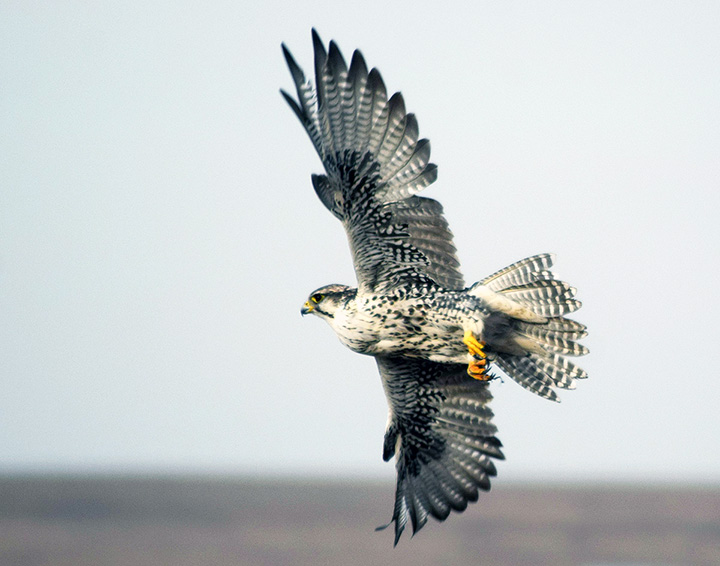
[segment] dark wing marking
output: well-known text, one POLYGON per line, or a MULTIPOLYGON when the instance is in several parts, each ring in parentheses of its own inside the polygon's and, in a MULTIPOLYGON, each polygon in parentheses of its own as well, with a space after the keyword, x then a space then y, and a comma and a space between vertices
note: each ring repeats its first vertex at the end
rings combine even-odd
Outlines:
POLYGON ((429 515, 443 522, 452 510, 459 512, 478 499, 478 490, 490 490, 490 477, 497 475, 491 458, 504 459, 500 441, 495 437, 496 427, 491 421, 493 414, 487 403, 492 399, 487 382, 470 379, 467 374, 465 365, 436 363, 421 359, 398 357, 376 357, 390 408, 390 419, 384 442, 383 458, 387 461, 394 455, 396 459, 397 479, 395 503, 391 524, 395 522, 395 545, 399 539, 409 520, 414 534, 425 524, 429 515))
POLYGON ((456 249, 452 240, 453 236, 443 215, 442 205, 436 200, 414 196, 391 205, 393 218, 395 222, 406 227, 409 234, 409 241, 414 246, 426 257, 429 263, 425 268, 425 273, 436 282, 447 289, 464 289, 464 280, 460 270, 460 263, 456 256, 456 249))
POLYGON ((443 217, 441 205, 435 201, 413 196, 437 179, 436 165, 429 163, 430 143, 425 139, 418 140, 418 125, 414 115, 406 113, 402 95, 397 93, 388 99, 384 83, 376 68, 368 72, 362 53, 355 51, 349 68, 335 43, 331 42, 327 51, 313 29, 316 80, 313 86, 283 44, 283 51, 296 87, 297 101, 285 92, 281 92, 305 128, 325 167, 326 175, 313 175, 313 186, 323 204, 341 220, 346 230, 361 291, 386 291, 409 284, 439 285, 455 289, 464 287, 451 234, 443 217))

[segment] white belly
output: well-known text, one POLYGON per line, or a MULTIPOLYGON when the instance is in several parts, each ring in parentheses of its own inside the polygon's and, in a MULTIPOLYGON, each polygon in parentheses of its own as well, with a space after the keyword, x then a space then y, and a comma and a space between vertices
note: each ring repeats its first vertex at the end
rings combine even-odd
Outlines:
POLYGON ((337 313, 331 324, 342 342, 353 351, 369 355, 403 355, 411 357, 419 357, 439 362, 469 363, 472 359, 463 341, 464 330, 472 330, 476 337, 482 340, 483 322, 480 316, 464 316, 458 313, 442 313, 432 310, 429 306, 415 301, 397 301, 383 309, 368 307, 367 302, 358 301, 357 310, 345 310, 337 313))

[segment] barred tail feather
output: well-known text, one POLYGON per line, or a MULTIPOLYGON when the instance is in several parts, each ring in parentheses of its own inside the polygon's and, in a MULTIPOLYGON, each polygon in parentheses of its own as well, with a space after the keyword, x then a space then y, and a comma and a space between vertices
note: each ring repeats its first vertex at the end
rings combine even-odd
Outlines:
POLYGON ((589 351, 585 346, 575 341, 588 335, 586 331, 573 329, 565 330, 553 329, 552 326, 561 327, 563 322, 574 322, 560 317, 551 319, 545 324, 530 324, 521 322, 517 324, 516 331, 518 335, 533 341, 545 350, 560 354, 575 356, 586 355, 589 351))
POLYGON ((553 254, 540 254, 520 261, 486 278, 471 288, 470 292, 486 301, 490 307, 499 310, 514 320, 513 336, 516 349, 525 354, 498 352, 495 362, 504 372, 522 386, 544 398, 559 401, 555 388, 574 389, 576 380, 586 378, 587 374, 562 356, 584 356, 589 350, 577 341, 587 335, 586 326, 563 317, 581 308, 581 302, 575 299, 576 289, 566 283, 556 280, 550 270, 554 260, 553 254))
POLYGON ((513 301, 524 305, 537 314, 548 317, 555 317, 576 311, 581 307, 581 303, 575 299, 576 289, 561 281, 545 279, 519 286, 514 286, 498 292, 513 301))
POLYGON ((560 401, 553 388, 568 389, 575 389, 575 379, 584 379, 588 377, 586 372, 565 358, 566 355, 578 356, 587 354, 589 350, 583 345, 574 341, 586 334, 584 330, 572 329, 567 331, 557 330, 565 322, 571 323, 567 326, 583 327, 576 322, 554 317, 544 324, 519 323, 515 332, 515 343, 527 352, 525 354, 507 353, 498 353, 495 362, 507 375, 527 389, 545 398, 555 401, 560 401))
POLYGON ((506 374, 525 388, 542 397, 557 402, 561 401, 554 388, 567 389, 575 389, 575 379, 582 379, 587 378, 587 373, 562 357, 554 354, 549 357, 544 357, 537 354, 519 355, 499 354, 495 362, 506 374))
POLYGON ((552 278, 552 274, 547 271, 553 265, 554 259, 554 254, 546 253, 526 258, 498 271, 482 280, 480 284, 485 286, 494 291, 498 292, 512 287, 519 286, 534 282, 540 279, 552 278))

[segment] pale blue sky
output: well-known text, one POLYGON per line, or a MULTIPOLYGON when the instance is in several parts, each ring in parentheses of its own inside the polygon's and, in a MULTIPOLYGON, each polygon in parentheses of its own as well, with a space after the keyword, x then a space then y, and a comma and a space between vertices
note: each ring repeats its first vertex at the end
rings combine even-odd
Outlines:
POLYGON ((590 356, 581 361, 592 377, 556 405, 535 397, 510 381, 494 384, 496 422, 509 459, 498 467, 506 479, 720 481, 720 398, 714 336, 720 315, 717 291, 720 256, 720 5, 716 2, 459 2, 442 9, 436 2, 229 2, 5 3, 0 7, 0 278, 0 471, 206 471, 239 473, 391 476, 394 472, 380 457, 387 407, 373 361, 344 349, 323 322, 298 315, 308 292, 325 283, 355 281, 342 227, 316 200, 309 178, 321 165, 297 120, 277 92, 292 85, 279 48, 284 40, 309 74, 312 69, 310 28, 315 25, 324 40, 336 39, 347 58, 357 46, 381 72, 390 91, 402 90, 409 110, 417 114, 421 135, 431 139, 440 179, 424 193, 443 202, 469 283, 528 254, 557 252, 557 274, 577 287, 585 306, 575 317, 590 326, 590 356))

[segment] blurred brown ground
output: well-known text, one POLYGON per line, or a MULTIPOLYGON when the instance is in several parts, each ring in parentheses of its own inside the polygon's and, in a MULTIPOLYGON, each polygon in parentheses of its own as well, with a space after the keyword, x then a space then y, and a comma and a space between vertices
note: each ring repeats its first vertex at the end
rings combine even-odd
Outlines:
POLYGON ((297 480, 265 481, 237 478, 167 477, 30 477, 0 477, 0 566, 230 565, 277 566, 390 564, 394 566, 436 564, 511 566, 720 565, 720 488, 614 485, 551 487, 498 483, 462 515, 453 514, 443 525, 432 520, 412 539, 407 531, 394 550, 390 529, 377 533, 373 529, 391 518, 393 486, 391 482, 297 480))

